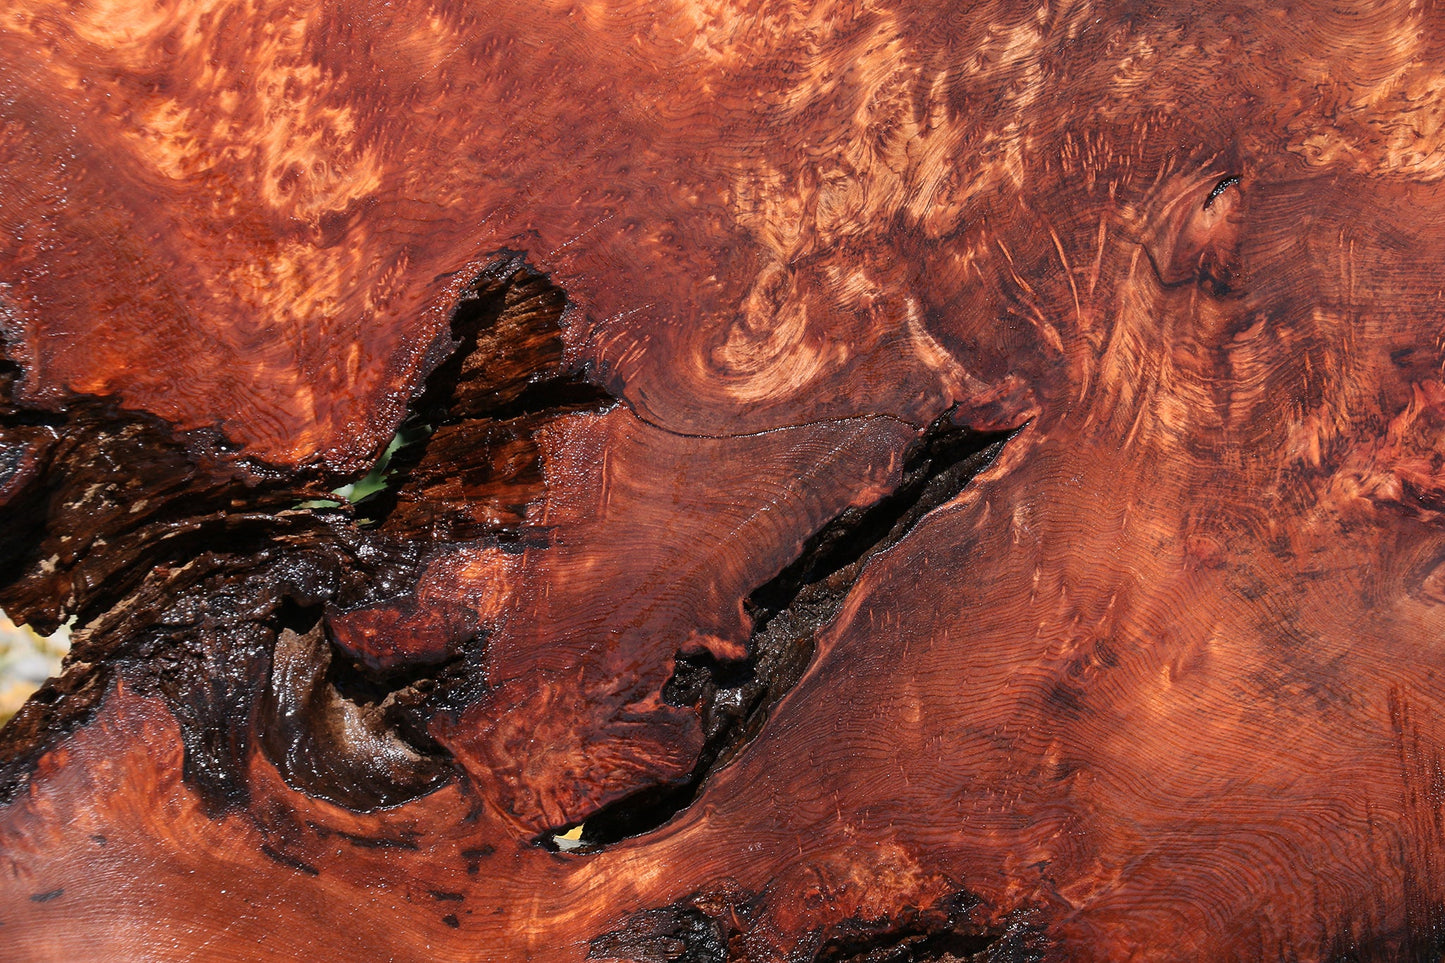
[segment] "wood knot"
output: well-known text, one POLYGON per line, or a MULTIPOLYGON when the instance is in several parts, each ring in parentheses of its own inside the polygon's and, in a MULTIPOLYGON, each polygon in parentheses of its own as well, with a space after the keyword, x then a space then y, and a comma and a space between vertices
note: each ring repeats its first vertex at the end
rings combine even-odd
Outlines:
POLYGON ((1172 196, 1150 227, 1144 245, 1159 280, 1166 286, 1197 285, 1214 297, 1224 297, 1234 289, 1239 272, 1239 248, 1243 218, 1242 178, 1232 174, 1222 177, 1212 175, 1192 181, 1172 196))

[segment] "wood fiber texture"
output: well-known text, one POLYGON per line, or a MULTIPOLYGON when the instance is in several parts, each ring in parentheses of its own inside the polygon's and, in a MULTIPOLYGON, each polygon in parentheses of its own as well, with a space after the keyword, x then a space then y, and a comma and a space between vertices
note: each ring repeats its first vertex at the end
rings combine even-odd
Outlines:
POLYGON ((0 734, 0 958, 19 960, 925 961, 1437 960, 1445 950, 1445 12, 1433 2, 933 2, 929 0, 484 0, 11 0, 0 22, 0 607, 43 631, 76 620, 68 666, 0 734), (353 503, 330 493, 374 468, 382 489, 353 503))

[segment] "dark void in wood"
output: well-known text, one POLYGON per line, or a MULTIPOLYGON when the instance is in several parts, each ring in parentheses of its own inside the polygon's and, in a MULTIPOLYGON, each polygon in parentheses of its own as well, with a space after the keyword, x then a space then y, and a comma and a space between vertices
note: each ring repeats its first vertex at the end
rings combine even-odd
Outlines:
POLYGON ((16 0, 0 31, 0 607, 42 630, 75 620, 70 662, 0 734, 0 957, 18 960, 1006 961, 1438 960, 1445 934, 1445 10, 1411 3, 597 2, 66 3, 16 0))

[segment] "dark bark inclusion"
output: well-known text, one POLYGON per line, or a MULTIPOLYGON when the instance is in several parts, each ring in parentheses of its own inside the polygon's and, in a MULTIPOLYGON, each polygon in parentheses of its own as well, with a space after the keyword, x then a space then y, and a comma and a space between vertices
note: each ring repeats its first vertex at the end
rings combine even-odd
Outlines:
MULTIPOLYGON (((64 674, 45 685, 0 736, 0 795, 10 799, 43 753, 92 716, 117 678, 139 693, 163 696, 181 726, 188 778, 213 808, 247 804, 245 758, 258 747, 294 788, 360 812, 399 804, 457 777, 458 770, 426 731, 437 711, 457 712, 485 691, 485 632, 450 646, 442 656, 381 667, 349 653, 327 627, 330 616, 407 597, 433 549, 459 544, 546 545, 547 533, 527 524, 526 510, 545 490, 535 431, 556 417, 613 407, 619 401, 564 364, 560 332, 566 294, 508 252, 466 289, 452 318, 450 338, 369 480, 372 490, 353 503, 331 501, 338 480, 318 470, 299 478, 235 458, 218 436, 175 436, 162 422, 96 404, 55 415, 23 409, 8 398, 19 368, 5 368, 6 495, 1 522, 12 551, 1 604, 41 627, 75 614, 82 624, 64 674)), ((815 633, 834 618, 869 559, 900 541, 926 513, 952 499, 995 457, 1006 436, 961 429, 945 415, 923 430, 907 452, 897 489, 871 506, 843 511, 809 537, 800 555, 746 599, 754 627, 747 659, 736 664, 680 655, 662 698, 699 711, 707 741, 685 782, 648 787, 603 808, 559 846, 589 851, 655 829, 689 806, 708 776, 741 753, 810 662, 815 633)), ((537 840, 558 849, 561 829, 537 840)))
POLYGON ((339 482, 321 469, 290 474, 238 458, 217 435, 177 435, 156 418, 118 410, 102 400, 71 405, 64 415, 22 408, 12 398, 20 367, 8 360, 0 371, 1 528, 4 568, 0 603, 17 619, 45 630, 74 615, 80 624, 64 675, 46 684, 0 734, 0 797, 12 799, 41 755, 90 718, 117 678, 138 693, 164 696, 181 727, 188 777, 212 806, 243 805, 248 797, 243 765, 256 731, 265 732, 260 745, 295 787, 360 811, 395 804, 444 782, 451 767, 424 733, 430 713, 466 700, 479 682, 481 639, 460 643, 442 660, 382 672, 350 658, 326 636, 326 616, 407 596, 433 547, 460 542, 502 544, 534 537, 516 522, 543 484, 531 431, 557 414, 613 404, 612 399, 562 367, 559 322, 566 298, 517 256, 507 255, 469 286, 453 316, 451 334, 398 435, 413 444, 388 453, 393 483, 358 503, 327 507, 339 482), (504 491, 497 517, 479 519, 428 495, 445 473, 434 453, 478 432, 489 441, 500 431, 523 451, 492 467, 487 444, 462 469, 504 491))
MULTIPOLYGON (((978 473, 990 465, 1011 433, 981 433, 958 427, 945 414, 928 427, 906 452, 900 483, 892 493, 865 508, 848 510, 831 519, 807 540, 801 553, 776 576, 753 591, 744 604, 754 623, 746 661, 728 664, 707 656, 678 656, 676 670, 663 689, 664 700, 674 706, 696 706, 701 713, 706 742, 690 778, 679 784, 653 787, 605 807, 586 820, 575 843, 561 847, 585 852, 658 828, 690 805, 710 773, 727 765, 761 729, 772 708, 795 685, 811 660, 816 633, 834 620, 869 560, 902 540, 927 513, 956 497, 978 473)), ((558 847, 557 833, 542 838, 543 845, 558 847)))
MULTIPOLYGON (((984 925, 973 919, 980 902, 962 892, 932 907, 905 909, 892 918, 870 919, 849 918, 812 931, 791 947, 786 959, 789 963, 1034 963, 1044 958, 1048 940, 1028 913, 1018 913, 999 923, 984 925)), ((716 963, 751 958, 739 925, 749 923, 756 894, 732 892, 707 892, 664 906, 631 914, 620 927, 590 939, 588 959, 628 961, 632 963, 716 963)))

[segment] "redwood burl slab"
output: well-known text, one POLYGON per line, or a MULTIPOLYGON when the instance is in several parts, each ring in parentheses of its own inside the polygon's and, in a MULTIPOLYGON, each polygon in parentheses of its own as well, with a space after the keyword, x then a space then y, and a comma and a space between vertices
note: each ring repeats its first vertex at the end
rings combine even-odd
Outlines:
POLYGON ((1407 3, 1163 4, 539 2, 15 2, 0 25, 0 606, 42 629, 77 620, 69 666, 0 734, 0 957, 19 960, 1367 960, 1437 960, 1445 939, 1445 11, 1407 3), (331 495, 375 468, 379 492, 331 495))

